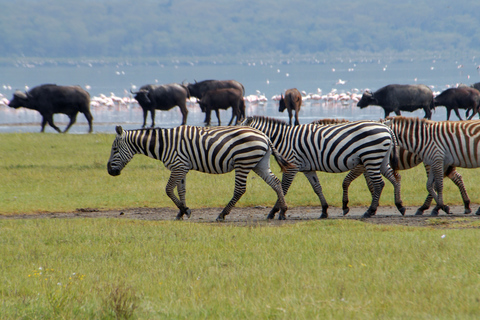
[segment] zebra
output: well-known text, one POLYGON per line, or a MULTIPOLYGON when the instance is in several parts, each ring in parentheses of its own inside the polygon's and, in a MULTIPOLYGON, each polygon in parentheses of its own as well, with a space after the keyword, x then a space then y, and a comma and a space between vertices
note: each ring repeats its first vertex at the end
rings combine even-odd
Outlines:
POLYGON ((182 221, 184 215, 190 217, 191 211, 186 205, 185 198, 186 175, 190 169, 206 173, 219 174, 235 171, 235 185, 233 197, 216 219, 222 222, 245 192, 248 173, 252 170, 262 178, 277 194, 281 210, 279 219, 284 219, 287 208, 279 179, 270 171, 270 157, 272 153, 283 171, 289 169, 293 166, 280 155, 266 135, 256 129, 243 127, 223 127, 207 128, 192 126, 181 126, 170 129, 156 128, 133 130, 123 130, 121 126, 116 126, 117 135, 112 145, 111 154, 107 165, 108 173, 113 176, 118 176, 135 154, 143 154, 152 158, 162 161, 171 174, 166 186, 166 193, 180 211, 175 218, 182 221), (176 186, 179 198, 173 193, 176 186))
MULTIPOLYGON (((410 169, 415 167, 422 163, 421 157, 397 145, 397 151, 398 163, 396 168, 392 168, 396 171, 400 171, 410 169)), ((464 184, 462 175, 457 171, 455 167, 450 166, 445 172, 445 176, 451 179, 454 184, 458 187, 461 194, 465 209, 464 213, 467 214, 471 213, 470 200, 464 184)), ((345 178, 342 185, 343 191, 343 205, 344 215, 348 213, 348 188, 353 181, 365 172, 365 168, 362 166, 358 166, 350 171, 345 178)), ((346 123, 351 121, 344 119, 321 119, 311 122, 312 124, 323 125, 329 125, 333 124, 346 123)), ((415 215, 423 215, 424 211, 429 208, 433 199, 433 195, 429 194, 421 207, 417 209, 415 215)), ((365 176, 366 181, 370 191, 373 192, 373 186, 368 176, 365 176)), ((425 168, 428 176, 431 167, 425 164, 425 168)), ((401 179, 401 175, 397 175, 397 179, 401 179)), ((379 120, 383 123, 386 120, 379 120)))
MULTIPOLYGON (((429 194, 433 196, 437 204, 431 213, 431 216, 438 216, 440 208, 448 214, 450 213, 449 207, 443 203, 443 177, 451 173, 451 168, 459 167, 468 168, 473 168, 480 167, 480 121, 476 120, 466 121, 433 121, 415 118, 393 117, 387 123, 396 135, 399 145, 403 148, 419 156, 423 161, 426 166, 430 166, 430 170, 428 174, 427 187, 429 194)), ((476 215, 480 215, 480 208, 476 211, 476 215)))
MULTIPOLYGON (((390 176, 395 174, 389 165, 390 152, 395 149, 395 139, 390 129, 385 125, 370 121, 361 121, 329 126, 320 126, 312 124, 307 124, 290 127, 285 121, 266 117, 254 116, 243 121, 242 125, 250 126, 258 129, 265 133, 271 140, 275 147, 288 161, 294 163, 295 167, 288 169, 283 173, 282 186, 284 194, 286 194, 297 172, 303 172, 312 186, 322 205, 322 213, 320 218, 328 218, 328 204, 323 194, 316 172, 321 171, 335 173, 343 172, 351 170, 361 163, 365 166, 366 172, 373 184, 372 203, 362 217, 369 217, 375 214, 384 184, 381 175, 390 176)), ((396 206, 402 212, 406 211, 400 198, 396 199, 396 206)), ((273 218, 279 207, 277 202, 269 214, 269 218, 273 218)), ((397 187, 400 191, 399 182, 397 187)), ((397 183, 396 179, 391 179, 397 183)))

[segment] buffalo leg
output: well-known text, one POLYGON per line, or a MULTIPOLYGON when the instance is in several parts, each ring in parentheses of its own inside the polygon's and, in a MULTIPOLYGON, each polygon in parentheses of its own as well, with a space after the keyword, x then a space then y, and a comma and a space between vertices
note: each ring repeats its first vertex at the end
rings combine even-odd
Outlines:
POLYGON ((295 125, 300 125, 300 123, 298 117, 298 111, 295 111, 295 125))
POLYGON ((151 119, 152 123, 151 126, 152 128, 155 127, 155 109, 151 109, 153 110, 150 110, 151 115, 151 119))
POLYGON ((89 133, 92 133, 93 131, 92 120, 93 122, 93 117, 90 112, 88 112, 84 113, 84 114, 88 122, 89 126, 89 133))
POLYGON ((147 119, 148 111, 147 109, 143 108, 143 123, 142 128, 145 128, 146 127, 146 123, 147 119))
POLYGON ((66 128, 65 128, 64 132, 65 134, 76 121, 77 113, 74 114, 68 115, 70 119, 70 121, 66 128))
POLYGON ((179 105, 182 115, 182 125, 186 125, 187 122, 188 110, 186 106, 186 103, 181 104, 183 105, 179 105))
POLYGON ((458 108, 456 108, 454 109, 455 113, 459 119, 460 120, 462 121, 463 120, 459 112, 458 108))
POLYGON ((61 133, 61 130, 54 124, 53 119, 53 115, 45 115, 42 122, 42 128, 41 132, 44 132, 45 125, 48 121, 48 124, 58 132, 61 133))
POLYGON ((216 116, 218 121, 218 126, 221 126, 220 112, 219 109, 216 109, 215 112, 216 112, 216 116))

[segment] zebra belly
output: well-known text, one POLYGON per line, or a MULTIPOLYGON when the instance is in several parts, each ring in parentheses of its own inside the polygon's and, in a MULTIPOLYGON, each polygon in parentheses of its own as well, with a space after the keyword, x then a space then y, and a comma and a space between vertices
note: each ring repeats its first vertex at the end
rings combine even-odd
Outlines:
POLYGON ((349 157, 344 161, 338 161, 334 163, 330 160, 326 162, 315 161, 314 163, 306 163, 304 162, 298 165, 300 172, 309 171, 319 171, 331 173, 339 173, 349 171, 351 170, 361 163, 360 157, 356 156, 349 157))

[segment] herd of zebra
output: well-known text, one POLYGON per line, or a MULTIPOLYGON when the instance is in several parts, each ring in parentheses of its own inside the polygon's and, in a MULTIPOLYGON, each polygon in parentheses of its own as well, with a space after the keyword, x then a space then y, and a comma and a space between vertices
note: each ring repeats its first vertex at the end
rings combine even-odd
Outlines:
MULTIPOLYGON (((190 218, 191 211, 185 203, 186 175, 190 169, 215 175, 235 170, 235 184, 233 197, 216 219, 222 222, 246 190, 247 175, 252 170, 262 178, 277 193, 277 201, 267 218, 272 220, 279 211, 279 219, 285 219, 287 208, 285 196, 297 172, 304 173, 323 206, 320 218, 328 218, 328 204, 324 196, 316 171, 336 173, 349 171, 343 183, 343 215, 348 213, 348 187, 353 180, 363 173, 372 197, 371 203, 363 217, 370 217, 375 215, 384 185, 383 176, 394 185, 395 204, 401 214, 405 213, 400 191, 400 175, 397 171, 412 168, 423 162, 428 175, 427 186, 428 194, 424 204, 417 210, 416 215, 420 215, 429 208, 433 198, 437 203, 431 214, 438 215, 440 209, 449 214, 449 207, 443 203, 443 180, 446 175, 459 187, 465 206, 465 213, 471 213, 470 202, 461 176, 456 167, 475 168, 480 166, 480 121, 435 121, 397 116, 380 121, 356 121, 322 120, 307 124, 291 126, 284 121, 266 117, 252 116, 247 118, 238 126, 210 127, 181 126, 169 129, 156 128, 133 130, 124 130, 118 125, 107 167, 110 175, 117 176, 135 154, 142 154, 161 161, 171 172, 166 188, 166 193, 180 210, 175 219, 183 219, 184 214, 190 218), (270 157, 272 153, 283 171, 282 182, 270 170, 270 157), (177 187, 178 197, 173 192, 177 187)), ((480 216, 480 209, 475 213, 480 216)))

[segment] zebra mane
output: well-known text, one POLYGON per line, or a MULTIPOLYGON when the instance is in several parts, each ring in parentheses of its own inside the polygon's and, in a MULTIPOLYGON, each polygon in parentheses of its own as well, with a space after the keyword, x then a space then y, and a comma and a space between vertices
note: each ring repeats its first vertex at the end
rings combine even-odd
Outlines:
POLYGON ((424 118, 412 117, 396 116, 394 117, 388 117, 385 119, 387 124, 389 120, 390 121, 391 121, 399 123, 411 123, 418 124, 422 125, 432 123, 432 121, 424 118))
POLYGON ((251 117, 247 117, 247 119, 250 118, 254 121, 259 121, 265 123, 283 125, 287 125, 289 124, 285 121, 277 118, 268 117, 264 116, 249 116, 251 117))
POLYGON ((327 125, 344 123, 351 122, 345 119, 335 119, 325 118, 323 119, 319 119, 311 122, 311 124, 322 125, 327 125))

